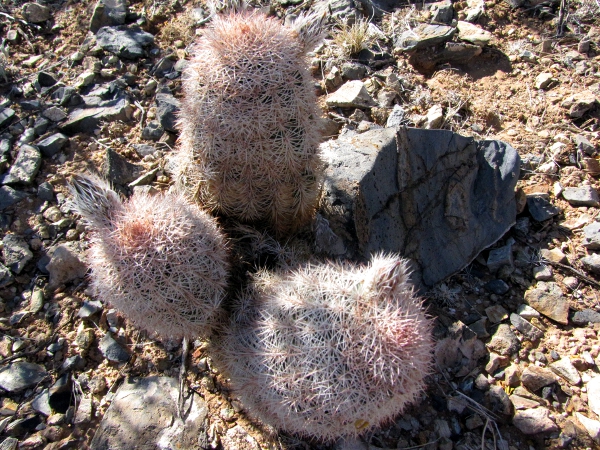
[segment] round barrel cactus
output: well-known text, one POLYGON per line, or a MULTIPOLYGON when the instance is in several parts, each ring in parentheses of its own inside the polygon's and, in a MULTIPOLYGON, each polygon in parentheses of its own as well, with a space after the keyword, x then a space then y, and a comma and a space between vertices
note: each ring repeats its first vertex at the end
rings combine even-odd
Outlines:
POLYGON ((344 436, 356 435, 392 419, 420 396, 425 386, 424 378, 430 371, 432 347, 432 323, 423 310, 421 300, 416 297, 410 284, 405 262, 398 257, 378 255, 366 268, 345 264, 309 265, 292 273, 259 273, 241 301, 237 313, 215 358, 220 361, 234 389, 250 415, 276 428, 328 441, 344 436))
POLYGON ((181 133, 176 172, 177 186, 184 193, 210 211, 273 230, 280 236, 292 233, 312 220, 319 197, 322 165, 318 150, 319 136, 319 116, 313 84, 306 68, 306 45, 314 34, 300 32, 258 12, 243 11, 215 17, 212 24, 196 45, 193 59, 185 71, 183 85, 184 92, 179 119, 181 133))
POLYGON ((94 177, 76 176, 71 187, 74 209, 89 223, 92 230, 88 258, 93 288, 100 299, 112 305, 137 326, 150 332, 156 332, 163 337, 188 338, 207 337, 220 318, 222 301, 225 295, 229 270, 226 243, 213 218, 179 196, 171 194, 161 195, 135 194, 125 202, 105 181, 94 177))

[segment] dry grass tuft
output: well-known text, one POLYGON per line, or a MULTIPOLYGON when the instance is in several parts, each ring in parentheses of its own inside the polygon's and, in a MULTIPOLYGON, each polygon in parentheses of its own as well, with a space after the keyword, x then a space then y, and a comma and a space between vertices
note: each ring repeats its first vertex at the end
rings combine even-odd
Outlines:
POLYGON ((349 57, 356 55, 362 50, 368 48, 377 41, 370 31, 369 26, 370 23, 368 19, 361 18, 357 20, 351 25, 341 20, 337 24, 337 29, 333 33, 333 39, 335 43, 341 50, 343 55, 349 57))

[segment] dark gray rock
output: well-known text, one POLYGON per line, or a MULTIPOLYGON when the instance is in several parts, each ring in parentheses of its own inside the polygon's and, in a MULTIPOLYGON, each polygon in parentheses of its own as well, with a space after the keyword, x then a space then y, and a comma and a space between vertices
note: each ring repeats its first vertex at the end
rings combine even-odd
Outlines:
POLYGON ((43 116, 47 118, 53 122, 59 122, 67 118, 67 114, 60 108, 55 106, 53 106, 43 111, 43 116))
POLYGON ((590 156, 594 156, 596 153, 596 149, 594 145, 583 135, 577 134, 573 138, 575 144, 578 150, 590 156))
POLYGON ((485 404, 487 408, 493 412, 504 416, 508 416, 512 414, 512 404, 508 395, 502 387, 498 385, 492 385, 486 393, 485 396, 485 404))
POLYGON ((367 73, 368 67, 362 64, 354 62, 347 62, 342 65, 341 70, 341 75, 344 80, 361 80, 365 77, 367 73))
POLYGON ((76 109, 69 113, 67 120, 59 126, 62 132, 71 135, 78 133, 89 133, 96 129, 101 121, 114 121, 118 120, 127 121, 126 109, 128 105, 128 101, 124 98, 119 99, 103 102, 98 106, 76 109))
POLYGON ((37 3, 31 2, 23 5, 22 9, 22 13, 25 20, 32 23, 36 24, 45 22, 51 18, 51 11, 48 7, 41 5, 37 3))
POLYGON ((520 348, 520 343, 517 337, 507 324, 500 324, 496 329, 490 341, 487 345, 492 351, 501 355, 508 356, 517 352, 520 348))
POLYGON ((57 81, 53 75, 47 72, 42 71, 38 73, 37 77, 37 81, 41 87, 49 87, 54 86, 57 82, 57 81))
POLYGON ((20 104, 22 110, 27 111, 37 111, 41 109, 42 108, 42 104, 39 100, 35 99, 37 100, 24 100, 19 103, 19 106, 20 104))
POLYGON ((37 118, 36 119, 34 123, 33 129, 36 135, 40 136, 44 134, 49 126, 50 122, 47 118, 41 116, 37 118))
POLYGON ((45 157, 50 157, 54 155, 60 151, 68 141, 69 139, 67 136, 61 133, 56 133, 52 135, 45 138, 37 143, 37 146, 45 157))
POLYGON ((494 279, 486 283, 483 287, 489 292, 498 295, 504 295, 508 292, 510 288, 508 284, 502 280, 498 279, 494 279))
POLYGON ((0 369, 0 387, 10 393, 15 393, 36 385, 42 381, 48 374, 44 368, 40 365, 28 362, 16 362, 0 369))
POLYGON ((79 355, 74 355, 74 356, 66 358, 61 366, 61 370, 65 372, 72 371, 80 371, 84 369, 86 365, 86 360, 79 355))
POLYGON ((8 186, 0 186, 0 212, 11 206, 19 202, 28 197, 28 194, 24 192, 16 190, 8 186))
MULTIPOLYGON (((184 409, 187 413, 186 420, 182 421, 177 413, 178 383, 175 378, 159 377, 155 376, 139 379, 127 379, 119 388, 103 418, 90 445, 91 450, 100 450, 138 448, 143 449, 166 448, 180 448, 187 449, 198 448, 198 435, 205 433, 204 422, 209 411, 205 402, 196 392, 185 396, 184 409), (133 428, 122 424, 136 424, 133 428)), ((231 448, 246 448, 244 447, 227 447, 231 448)))
POLYGON ((351 0, 318 0, 313 3, 311 9, 315 11, 316 14, 321 15, 325 14, 334 19, 351 20, 359 15, 354 2, 351 0))
POLYGON ((83 102, 82 96, 78 94, 76 89, 72 87, 68 86, 61 86, 54 91, 52 95, 52 99, 57 100, 60 107, 61 106, 77 106, 83 102))
POLYGON ((497 272, 501 267, 507 266, 512 268, 514 266, 514 262, 512 252, 512 245, 509 244, 495 249, 492 249, 489 253, 487 263, 488 269, 493 273, 497 272))
POLYGON ((407 30, 398 37, 394 43, 395 50, 400 51, 410 51, 432 46, 451 40, 456 32, 456 28, 450 26, 433 24, 420 24, 410 30, 407 30))
POLYGON ((152 74, 156 77, 161 78, 172 72, 174 68, 176 61, 170 55, 160 59, 152 69, 152 74))
POLYGON ((13 279, 12 273, 11 272, 7 267, 2 264, 0 264, 0 288, 4 287, 12 283, 13 279))
POLYGON ((55 200, 53 186, 48 182, 42 182, 38 187, 37 196, 42 200, 46 201, 50 201, 50 202, 55 200))
POLYGON ((78 313, 78 317, 84 319, 90 317, 99 311, 103 310, 103 306, 101 302, 92 300, 93 301, 86 301, 85 300, 78 313))
POLYGON ((407 124, 406 111, 400 105, 396 104, 393 108, 392 111, 388 117, 386 124, 386 127, 398 127, 407 124))
POLYGON ((31 405, 34 410, 46 416, 50 416, 53 412, 50 403, 50 395, 48 389, 44 389, 41 394, 35 397, 31 405))
POLYGON ((142 157, 144 157, 148 155, 153 155, 157 150, 155 146, 154 145, 144 144, 133 144, 133 146, 138 154, 142 157))
POLYGON ((127 0, 99 0, 94 9, 90 23, 89 29, 95 34, 101 27, 121 25, 125 24, 128 10, 127 0))
POLYGON ((37 147, 30 145, 22 145, 19 150, 16 158, 9 170, 1 179, 2 184, 14 184, 18 183, 25 184, 31 184, 36 176, 41 165, 42 159, 41 153, 37 147))
POLYGON ((142 131, 142 139, 148 140, 157 141, 161 138, 164 133, 164 129, 158 121, 149 121, 142 131))
POLYGON ((451 0, 445 0, 438 2, 429 5, 429 9, 431 13, 430 20, 434 22, 446 24, 451 24, 454 14, 454 9, 451 0))
POLYGON ((106 26, 99 29, 96 34, 97 44, 103 49, 115 54, 121 58, 130 59, 137 59, 146 56, 144 48, 150 46, 154 41, 154 36, 142 30, 138 27, 116 26, 106 26))
POLYGON ((591 186, 582 186, 578 187, 568 187, 563 190, 562 194, 565 199, 573 206, 590 206, 594 207, 600 205, 600 199, 596 190, 591 186))
POLYGON ((530 195, 527 195, 527 206, 530 214, 535 221, 541 222, 549 219, 557 215, 560 211, 559 209, 550 203, 546 195, 534 194, 530 195))
POLYGON ((530 341, 533 342, 537 341, 543 337, 543 331, 538 328, 534 326, 529 322, 518 314, 512 313, 510 317, 511 324, 522 334, 530 341))
POLYGON ((595 250, 600 249, 600 222, 595 222, 589 225, 588 225, 583 228, 584 234, 584 238, 582 244, 585 247, 591 250, 595 250))
POLYGON ((164 93, 157 93, 155 99, 157 109, 156 111, 157 117, 160 123, 165 130, 171 132, 178 132, 176 125, 178 111, 179 113, 180 103, 173 95, 164 93))
POLYGON ((1 139, 0 142, 0 155, 4 156, 9 154, 12 148, 12 143, 10 139, 1 139))
POLYGON ((102 173, 104 177, 114 184, 124 186, 130 183, 140 176, 143 169, 142 167, 129 162, 122 156, 113 150, 111 149, 107 149, 105 162, 102 169, 102 173))
POLYGON ((586 269, 593 273, 600 275, 600 255, 596 253, 593 253, 589 255, 580 259, 581 262, 586 269))
POLYGON ((26 264, 33 258, 33 254, 29 248, 29 246, 26 241, 22 238, 13 234, 8 234, 2 239, 3 247, 2 251, 4 260, 4 263, 13 273, 18 274, 22 271, 26 264))
POLYGON ((12 109, 8 108, 4 108, 0 110, 0 129, 1 129, 11 124, 15 116, 15 111, 12 109))
POLYGON ((516 207, 514 189, 519 175, 519 157, 515 150, 507 144, 497 141, 476 141, 445 130, 428 130, 405 128, 387 128, 369 131, 359 135, 343 138, 323 144, 324 158, 328 164, 325 183, 325 201, 334 211, 326 216, 334 233, 343 239, 350 253, 360 253, 367 256, 379 251, 397 252, 413 261, 415 282, 430 286, 465 267, 484 249, 496 242, 515 223, 516 207))
POLYGON ((575 312, 572 318, 572 322, 576 325, 586 325, 590 323, 600 323, 600 313, 591 309, 586 309, 579 311, 575 312))
POLYGON ((106 333, 104 337, 100 341, 98 344, 99 349, 102 354, 108 361, 121 363, 129 360, 130 356, 128 352, 116 341, 114 339, 110 333, 106 333))
POLYGON ((87 272, 87 267, 80 257, 77 251, 69 244, 63 244, 55 248, 49 262, 46 266, 49 276, 48 288, 55 289, 61 285, 77 279, 83 278, 87 272))

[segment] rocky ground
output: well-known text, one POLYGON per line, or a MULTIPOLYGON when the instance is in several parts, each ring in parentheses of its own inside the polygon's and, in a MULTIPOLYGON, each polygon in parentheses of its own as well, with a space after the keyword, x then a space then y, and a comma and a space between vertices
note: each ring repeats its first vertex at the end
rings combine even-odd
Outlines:
MULTIPOLYGON (((399 448, 458 449, 597 448, 600 441, 600 355, 599 332, 600 242, 598 162, 600 73, 600 5, 597 1, 505 0, 398 4, 359 2, 340 0, 301 2, 290 0, 256 6, 283 19, 309 7, 326 13, 331 31, 309 60, 324 117, 324 140, 394 125, 450 130, 479 140, 498 139, 511 144, 521 157, 516 224, 490 248, 484 250, 460 272, 426 289, 426 304, 436 323, 436 365, 421 400, 395 421, 356 440, 328 445, 274 432, 250 421, 205 353, 205 342, 194 342, 188 359, 187 384, 194 391, 189 422, 180 424, 168 396, 176 396, 182 343, 162 341, 137 330, 108 306, 89 296, 84 255, 87 240, 85 225, 69 210, 66 182, 71 174, 98 170, 127 193, 136 190, 166 190, 172 181, 167 158, 177 147, 176 114, 183 70, 195 39, 210 22, 209 10, 201 1, 169 0, 40 1, 36 3, 8 0, 0 4, 0 226, 3 238, 0 271, 0 449, 117 448, 128 448, 127 422, 161 428, 161 448, 227 448, 399 448), (110 404, 119 405, 120 414, 106 414, 110 404), (344 24, 350 17, 358 21, 354 28, 344 24), (122 434, 109 431, 118 423, 122 434)), ((146 434, 133 435, 141 443, 146 434)))

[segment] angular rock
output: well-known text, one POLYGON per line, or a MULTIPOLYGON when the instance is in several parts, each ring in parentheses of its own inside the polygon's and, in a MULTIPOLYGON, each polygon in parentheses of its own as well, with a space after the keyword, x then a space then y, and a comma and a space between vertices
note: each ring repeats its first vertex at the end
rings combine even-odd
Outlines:
POLYGON ((318 0, 313 3, 311 7, 315 12, 316 14, 321 15, 325 14, 334 19, 341 19, 347 20, 358 17, 358 12, 353 1, 351 0, 318 0))
POLYGON ((154 36, 144 31, 138 27, 116 26, 106 26, 99 29, 96 34, 97 44, 103 49, 115 54, 120 57, 134 60, 146 56, 144 48, 150 46, 154 41, 154 36))
POLYGON ((514 266, 512 251, 512 245, 506 245, 501 247, 491 250, 488 257, 487 264, 489 270, 493 273, 497 272, 500 268, 505 266, 512 267, 514 266))
POLYGON ((89 422, 92 420, 93 408, 93 404, 92 397, 88 395, 89 396, 83 396, 80 401, 78 406, 74 420, 74 425, 79 425, 80 426, 89 422))
POLYGON ((110 333, 106 333, 104 337, 103 337, 98 344, 98 348, 102 354, 108 361, 121 363, 126 362, 130 359, 129 353, 112 337, 110 333))
POLYGON ((552 263, 560 263, 564 264, 568 263, 568 259, 561 249, 557 247, 551 249, 541 249, 540 254, 541 258, 552 263))
POLYGON ((0 212, 11 206, 19 202, 28 197, 28 194, 24 192, 16 190, 8 186, 0 186, 0 212))
POLYGON ((586 385, 588 397, 588 406, 595 414, 600 415, 600 376, 596 376, 589 380, 586 385))
POLYGON ((491 32, 484 30, 480 27, 471 23, 464 21, 458 21, 457 26, 458 34, 458 38, 463 41, 482 47, 486 46, 491 40, 493 36, 491 32))
POLYGON ((551 319, 563 324, 568 324, 568 316, 569 306, 568 301, 564 296, 558 284, 551 282, 547 282, 539 281, 536 285, 525 292, 524 298, 526 303, 542 314, 551 319))
POLYGON ((124 98, 120 98, 115 100, 104 102, 100 106, 76 109, 69 113, 67 120, 58 127, 67 135, 72 135, 78 133, 89 133, 96 129, 101 121, 114 121, 118 120, 125 121, 127 120, 126 110, 129 102, 124 98))
POLYGON ((94 9, 90 23, 89 29, 95 34, 101 27, 121 25, 125 24, 128 8, 127 0, 99 0, 94 9))
POLYGON ((443 109, 441 105, 434 105, 427 111, 426 118, 426 122, 424 128, 427 129, 437 129, 442 125, 444 117, 443 109))
POLYGON ((512 405, 508 395, 501 386, 497 385, 492 385, 486 393, 485 398, 486 407, 493 412, 501 415, 508 416, 512 413, 512 405))
POLYGON ((493 351, 501 355, 508 356, 517 352, 520 348, 520 343, 517 337, 507 324, 500 324, 497 328, 487 346, 489 348, 493 351))
POLYGON ((387 128, 392 127, 397 127, 401 126, 406 123, 406 111, 400 105, 396 104, 393 108, 392 111, 388 117, 386 125, 387 128))
POLYGON ((8 173, 2 177, 2 184, 14 184, 18 183, 25 184, 31 184, 36 176, 41 165, 42 159, 41 153, 37 147, 29 145, 22 145, 14 162, 10 168, 8 173))
POLYGON ((176 379, 156 376, 139 379, 128 379, 119 387, 94 436, 90 445, 91 450, 126 449, 180 448, 185 449, 198 448, 199 435, 208 432, 204 428, 204 422, 209 411, 205 402, 196 392, 185 396, 184 412, 186 410, 186 418, 185 422, 180 419, 177 413, 178 383, 176 379), (125 424, 135 424, 135 426, 122 426, 125 424))
POLYGON ((523 372, 521 376, 521 381, 524 386, 531 391, 534 392, 557 381, 556 375, 553 372, 546 368, 539 367, 531 363, 523 372))
POLYGON ((13 109, 7 108, 4 108, 0 109, 0 128, 4 128, 9 125, 10 125, 15 116, 15 112, 13 109))
POLYGON ((50 403, 50 397, 48 389, 44 389, 41 394, 35 397, 32 403, 32 408, 36 411, 46 416, 50 416, 53 412, 50 403))
POLYGON ((513 423, 523 434, 532 435, 542 433, 549 433, 559 431, 559 427, 555 423, 549 416, 549 411, 545 408, 539 407, 537 408, 529 409, 516 412, 513 418, 513 423))
POLYGON ((434 22, 448 24, 452 21, 454 13, 454 9, 451 1, 447 0, 431 4, 429 8, 431 13, 431 21, 434 22))
POLYGON ((578 385, 581 381, 581 377, 569 358, 566 357, 561 359, 550 364, 549 367, 553 372, 563 378, 567 381, 572 385, 578 385))
POLYGON ((49 157, 53 156, 61 150, 68 141, 68 137, 61 133, 56 133, 52 135, 45 138, 37 143, 37 146, 40 150, 44 156, 49 157))
POLYGON ((130 183, 140 176, 143 168, 126 160, 125 158, 110 148, 106 152, 106 157, 105 162, 102 168, 102 175, 113 184, 123 186, 130 183))
POLYGON ((511 324, 520 332, 530 341, 533 342, 537 341, 543 337, 543 331, 533 325, 519 315, 514 313, 512 313, 510 317, 511 324))
POLYGON ((552 73, 545 72, 538 75, 535 80, 535 85, 536 89, 540 89, 544 90, 548 88, 554 83, 557 81, 553 76, 552 73))
POLYGON ((13 280, 13 276, 11 272, 7 267, 2 264, 0 264, 0 288, 2 288, 12 283, 14 279, 13 280))
POLYGON ((31 2, 23 5, 22 10, 23 16, 26 21, 37 24, 38 23, 42 23, 48 20, 52 17, 50 9, 48 7, 41 5, 37 3, 31 2))
POLYGON ((0 388, 1 388, 10 393, 15 393, 36 385, 42 381, 48 374, 42 366, 33 363, 20 361, 8 365, 0 369, 0 388))
POLYGON ((576 325, 586 325, 590 323, 600 323, 600 313, 591 309, 586 309, 579 311, 575 312, 572 318, 572 322, 576 325))
POLYGON ((493 305, 485 309, 485 312, 490 322, 494 323, 498 323, 507 318, 509 313, 500 305, 493 305))
POLYGON ((600 222, 595 222, 589 225, 583 227, 584 237, 582 244, 585 247, 591 250, 595 250, 600 249, 600 222))
POLYGON ((33 258, 33 254, 30 249, 26 241, 22 238, 13 234, 8 234, 2 239, 3 247, 2 251, 5 265, 15 274, 19 274, 30 260, 33 258))
POLYGON ((540 313, 528 305, 522 304, 517 309, 517 314, 518 314, 522 317, 527 320, 529 320, 533 318, 538 318, 540 317, 540 313))
POLYGON ((504 295, 510 290, 510 286, 504 281, 500 279, 495 279, 485 283, 484 288, 489 292, 498 295, 504 295))
POLYGON ((596 97, 593 92, 589 91, 584 91, 570 96, 562 102, 561 106, 564 108, 569 109, 569 116, 574 119, 577 119, 582 117, 590 110, 596 105, 597 101, 596 97))
POLYGON ((366 75, 369 68, 363 64, 358 63, 354 62, 347 62, 342 65, 341 70, 341 75, 344 80, 359 80, 363 79, 366 75))
POLYGON ((588 185, 589 186, 572 187, 568 187, 563 190, 562 194, 565 199, 573 206, 590 206, 595 207, 600 204, 600 199, 597 192, 593 187, 588 185))
POLYGON ((583 426, 591 437, 597 442, 600 442, 600 421, 589 418, 578 412, 575 412, 575 415, 578 420, 583 426))
POLYGON ((573 136, 573 140, 578 150, 590 156, 596 156, 596 149, 594 145, 584 136, 580 134, 576 134, 578 135, 573 136))
POLYGON ((521 410, 535 408, 540 406, 539 402, 528 398, 513 394, 509 397, 513 406, 515 410, 521 410))
POLYGON ((80 318, 88 318, 90 317, 99 311, 101 311, 103 307, 102 303, 100 301, 92 300, 90 301, 84 301, 84 302, 79 311, 77 316, 80 318))
POLYGON ((335 92, 327 96, 326 103, 327 107, 358 108, 368 108, 376 106, 378 105, 368 92, 363 82, 359 80, 353 80, 347 82, 343 85, 335 92))
POLYGON ((541 222, 549 219, 557 215, 560 211, 559 209, 550 203, 546 195, 533 194, 531 195, 527 195, 527 206, 530 213, 534 220, 541 222))
POLYGON ((440 51, 437 47, 416 51, 410 56, 409 61, 412 65, 427 70, 433 70, 436 65, 445 63, 464 64, 482 53, 482 48, 476 45, 468 44, 464 42, 446 42, 440 51))
POLYGON ((414 261, 414 280, 430 286, 465 267, 484 249, 496 242, 515 223, 516 207, 514 191, 519 171, 519 156, 512 147, 500 141, 476 141, 445 130, 427 130, 407 128, 386 128, 366 132, 360 135, 327 142, 322 145, 324 157, 329 166, 326 172, 325 199, 328 204, 335 205, 335 212, 326 216, 335 234, 343 238, 350 251, 369 255, 379 251, 397 252, 414 261))
POLYGON ((157 141, 161 138, 164 133, 164 129, 158 121, 151 121, 147 123, 146 127, 143 128, 142 133, 142 139, 148 140, 157 141))
POLYGON ((42 114, 45 117, 53 122, 58 122, 64 120, 67 116, 67 115, 61 108, 53 106, 45 110, 42 114))
POLYGON ((394 43, 395 50, 400 51, 410 51, 432 46, 451 40, 456 31, 456 28, 444 25, 428 24, 420 24, 410 30, 407 30, 398 37, 394 43))
POLYGON ((180 101, 170 94, 158 93, 155 98, 155 100, 157 107, 156 114, 160 123, 165 130, 171 132, 178 132, 176 124, 177 120, 177 116, 180 106, 180 101))
POLYGON ((78 254, 73 248, 66 244, 62 244, 55 249, 46 268, 49 273, 49 279, 48 288, 55 289, 61 285, 67 283, 76 279, 83 278, 87 272, 87 266, 81 259, 78 254))

